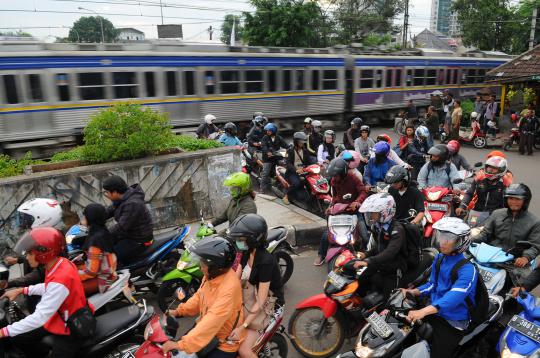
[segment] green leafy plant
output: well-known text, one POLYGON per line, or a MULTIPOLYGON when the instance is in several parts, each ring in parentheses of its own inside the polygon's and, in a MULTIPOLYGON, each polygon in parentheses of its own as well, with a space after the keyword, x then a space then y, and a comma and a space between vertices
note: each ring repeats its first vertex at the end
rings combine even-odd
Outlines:
POLYGON ((192 151, 222 147, 223 145, 215 140, 199 139, 184 135, 179 135, 177 136, 173 136, 168 142, 164 143, 162 149, 164 150, 174 148, 179 148, 185 151, 192 151))
POLYGON ((77 160, 84 160, 83 156, 83 152, 84 148, 80 146, 67 151, 64 151, 56 153, 51 157, 50 162, 54 163, 66 161, 77 160))
POLYGON ((169 143, 174 136, 171 130, 171 126, 167 115, 154 110, 150 108, 128 103, 122 103, 103 110, 93 116, 84 130, 84 138, 85 144, 82 150, 84 160, 90 163, 98 163, 137 158, 157 153, 163 147, 163 143, 169 143))
POLYGON ((523 98, 525 106, 527 106, 531 103, 535 104, 536 100, 536 91, 532 88, 531 88, 528 87, 523 90, 523 98))
POLYGON ((14 176, 23 174, 24 168, 28 165, 40 164, 44 163, 44 161, 32 159, 32 152, 27 152, 23 158, 19 159, 14 159, 7 155, 0 155, 0 178, 14 176))

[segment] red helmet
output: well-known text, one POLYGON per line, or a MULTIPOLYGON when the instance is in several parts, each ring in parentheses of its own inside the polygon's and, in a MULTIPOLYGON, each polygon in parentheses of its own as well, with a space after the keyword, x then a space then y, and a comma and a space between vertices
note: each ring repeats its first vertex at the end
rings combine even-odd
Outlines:
POLYGON ((452 140, 448 142, 447 146, 448 150, 451 155, 458 154, 460 149, 460 143, 456 140, 452 140))
POLYGON ((514 122, 516 122, 519 118, 517 114, 515 113, 514 112, 511 116, 511 120, 514 122))
POLYGON ((498 150, 492 150, 486 157, 486 159, 497 156, 497 157, 501 157, 506 159, 506 155, 502 152, 498 150))
POLYGON ((64 235, 57 229, 50 227, 42 227, 38 228, 35 228, 28 232, 21 238, 20 238, 15 246, 14 251, 21 254, 31 251, 35 251, 35 258, 38 263, 44 264, 61 255, 66 245, 64 235))
POLYGON ((387 134, 381 134, 377 136, 377 142, 380 141, 384 141, 388 143, 389 144, 391 144, 392 140, 387 134))

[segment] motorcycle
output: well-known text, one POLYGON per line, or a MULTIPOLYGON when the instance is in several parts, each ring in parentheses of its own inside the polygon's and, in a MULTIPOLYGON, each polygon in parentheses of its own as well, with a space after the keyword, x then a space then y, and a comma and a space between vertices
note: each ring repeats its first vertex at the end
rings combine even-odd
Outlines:
MULTIPOLYGON (((416 309, 417 303, 412 299, 403 297, 400 291, 396 290, 389 299, 385 309, 380 314, 373 312, 367 319, 368 323, 361 329, 355 350, 337 356, 342 358, 392 357, 423 357, 430 357, 428 345, 425 340, 429 338, 432 329, 430 325, 421 321, 412 324, 407 320, 407 315, 410 310, 416 309), (420 335, 420 342, 413 344, 413 348, 405 349, 416 341, 415 335, 420 335)), ((496 295, 489 295, 489 302, 488 315, 484 322, 469 330, 459 343, 459 352, 467 350, 473 343, 473 339, 477 337, 502 316, 503 298, 496 295)))
MULTIPOLYGON (((327 251, 325 259, 327 263, 329 272, 333 270, 336 266, 336 260, 342 252, 347 251, 354 255, 358 250, 358 245, 360 245, 360 236, 358 228, 358 218, 356 214, 349 209, 349 204, 338 203, 330 207, 327 221, 328 223, 328 240, 330 245, 327 251)), ((342 197, 346 200, 351 199, 351 194, 347 194, 342 197)))
POLYGON ((425 215, 422 223, 424 228, 425 247, 432 247, 434 243, 432 242, 433 224, 443 218, 451 215, 453 195, 451 189, 444 187, 430 187, 422 189, 422 193, 426 199, 424 202, 425 210, 425 215))
POLYGON ((522 357, 537 357, 540 353, 540 312, 538 299, 529 293, 522 293, 517 297, 517 301, 524 310, 520 313, 513 316, 508 323, 508 325, 502 334, 497 345, 497 350, 502 358, 511 357, 517 358, 522 357))
MULTIPOLYGON (((189 225, 175 228, 171 230, 155 236, 151 244, 129 264, 119 267, 119 270, 128 269, 131 275, 130 282, 137 289, 148 287, 153 290, 157 290, 159 283, 158 278, 170 270, 176 263, 180 255, 178 249, 182 247, 183 241, 188 235, 190 231, 189 225)), ((68 257, 71 259, 82 254, 82 246, 85 238, 88 234, 86 228, 79 225, 75 225, 70 228, 66 234, 68 257)))
POLYGON ((260 181, 263 164, 261 158, 262 156, 260 151, 255 148, 249 148, 247 141, 240 147, 242 156, 242 172, 249 174, 254 177, 258 181, 260 181))
MULTIPOLYGON (((464 143, 470 143, 475 147, 480 149, 484 148, 488 146, 502 146, 506 143, 502 135, 503 134, 496 134, 496 136, 493 136, 484 132, 481 127, 478 121, 473 119, 471 122, 471 127, 465 127, 461 126, 459 130, 459 140, 464 143)), ((441 141, 446 140, 447 134, 441 134, 441 141)))
MULTIPOLYGON (((172 358, 177 352, 171 352, 164 354, 162 350, 162 344, 175 338, 177 332, 179 327, 178 322, 174 318, 164 315, 154 315, 148 323, 144 332, 144 341, 133 354, 124 356, 124 357, 147 358, 154 358, 163 357, 172 358)), ((256 354, 261 358, 266 357, 279 357, 286 358, 288 352, 287 341, 283 335, 284 329, 281 324, 283 317, 283 309, 279 308, 274 314, 267 327, 262 331, 255 344, 252 350, 256 354)), ((184 294, 181 290, 180 296, 181 298, 184 294)))
POLYGON ((520 137, 520 133, 519 128, 515 127, 514 126, 511 130, 509 137, 505 143, 503 147, 504 152, 509 150, 509 149, 513 148, 514 144, 519 146, 520 137))
MULTIPOLYGON (((82 346, 79 352, 79 357, 94 357, 117 358, 123 357, 127 354, 133 353, 143 341, 143 337, 140 334, 143 328, 155 313, 152 307, 147 305, 144 299, 139 304, 126 306, 110 312, 105 313, 96 317, 96 331, 94 337, 86 341, 82 346)), ((20 308, 16 301, 10 301, 6 298, 0 300, 0 323, 3 327, 13 323, 22 319, 26 316, 25 312, 20 308)), ((46 336, 40 341, 35 343, 41 346, 45 350, 51 350, 54 342, 53 336, 46 336)), ((5 348, 4 357, 8 358, 13 356, 14 349, 5 348)))
POLYGON ((519 241, 514 248, 506 251, 499 247, 492 246, 485 243, 472 243, 467 253, 472 257, 472 261, 476 264, 480 275, 483 279, 489 294, 498 294, 505 288, 520 286, 521 278, 527 276, 536 265, 536 258, 525 268, 516 268, 513 264, 514 258, 522 255, 523 251, 532 245, 526 241, 519 241))

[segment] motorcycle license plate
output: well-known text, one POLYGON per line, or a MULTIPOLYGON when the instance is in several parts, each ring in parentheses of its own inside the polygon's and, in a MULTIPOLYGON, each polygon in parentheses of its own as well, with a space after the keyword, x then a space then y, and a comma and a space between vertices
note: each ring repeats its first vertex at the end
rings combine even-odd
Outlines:
POLYGON ((435 203, 428 203, 427 208, 428 210, 439 211, 447 211, 448 207, 448 205, 447 204, 435 203))
POLYGON ((534 323, 527 320, 515 314, 507 325, 531 339, 540 344, 540 327, 534 323))
POLYGON ((328 279, 338 290, 342 288, 346 285, 347 281, 342 277, 333 271, 330 271, 328 275, 328 279))
POLYGON ((381 338, 385 339, 389 337, 393 334, 393 330, 379 314, 375 312, 374 311, 371 315, 366 318, 366 320, 370 323, 372 327, 375 331, 381 338))

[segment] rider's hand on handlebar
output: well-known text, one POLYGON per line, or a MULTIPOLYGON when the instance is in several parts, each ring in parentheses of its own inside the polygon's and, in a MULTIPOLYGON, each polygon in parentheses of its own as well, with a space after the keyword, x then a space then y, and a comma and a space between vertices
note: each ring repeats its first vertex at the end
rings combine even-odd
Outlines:
POLYGON ((4 263, 8 266, 12 266, 18 263, 18 258, 14 256, 9 255, 4 257, 4 263))
POLYGON ((5 297, 7 298, 11 301, 15 300, 17 296, 18 296, 23 293, 23 288, 15 288, 17 289, 10 290, 5 292, 0 298, 4 298, 5 297))
POLYGON ((178 342, 170 341, 166 341, 161 347, 162 350, 165 355, 170 351, 174 350, 178 350, 178 342))
POLYGON ((178 312, 174 309, 172 310, 167 310, 166 313, 167 315, 172 317, 175 318, 179 317, 179 316, 178 312))
POLYGON ((406 298, 411 296, 416 297, 420 295, 420 291, 417 289, 409 289, 401 288, 400 290, 402 295, 406 298))
POLYGON ((452 192, 454 196, 458 196, 461 195, 461 190, 459 189, 452 189, 452 192))
POLYGON ((456 208, 455 212, 457 216, 461 216, 463 214, 464 210, 463 208, 459 207, 457 208, 456 208))
POLYGON ((408 312, 407 318, 411 323, 415 323, 416 321, 421 320, 426 316, 424 309, 420 309, 422 310, 412 310, 408 312))
POLYGON ((352 202, 349 206, 350 209, 354 211, 355 211, 359 208, 360 204, 357 202, 352 202))
POLYGON ((243 325, 234 329, 231 333, 227 339, 231 341, 239 341, 242 336, 243 330, 244 330, 244 326, 243 325))
POLYGON ((365 261, 358 261, 354 263, 354 268, 357 269, 358 269, 362 267, 367 267, 368 265, 369 264, 365 261))
POLYGON ((524 267, 529 263, 529 259, 525 257, 520 257, 516 259, 514 263, 515 266, 520 268, 524 267))
POLYGON ((524 287, 514 287, 510 289, 510 294, 516 299, 520 292, 524 292, 526 291, 524 287))

